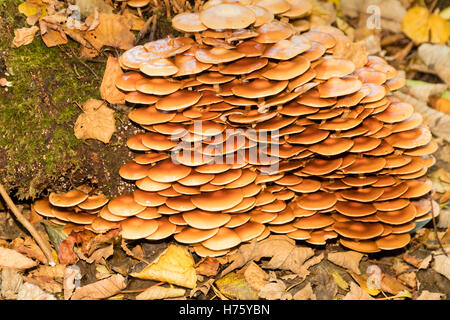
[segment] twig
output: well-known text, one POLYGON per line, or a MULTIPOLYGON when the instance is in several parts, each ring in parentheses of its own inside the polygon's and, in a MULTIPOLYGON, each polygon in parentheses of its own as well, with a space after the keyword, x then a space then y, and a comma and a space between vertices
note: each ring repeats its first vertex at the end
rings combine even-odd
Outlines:
POLYGON ((134 45, 137 45, 141 40, 150 30, 150 26, 153 20, 153 16, 155 16, 153 15, 150 17, 149 17, 139 32, 134 42, 134 45))
POLYGON ((35 240, 43 252, 47 259, 48 264, 51 266, 55 266, 56 264, 52 254, 52 250, 48 242, 44 241, 44 240, 30 222, 23 215, 20 211, 16 206, 10 197, 1 183, 0 184, 0 193, 3 198, 10 209, 19 222, 26 228, 35 240))
POLYGON ((152 26, 150 36, 150 41, 153 41, 155 37, 157 24, 157 15, 156 13, 153 17, 152 21, 152 26))
POLYGON ((439 246, 446 257, 448 257, 447 253, 443 246, 441 241, 437 233, 437 228, 435 219, 434 210, 433 202, 430 196, 431 209, 431 213, 433 225, 433 229, 437 240, 439 245, 439 246))

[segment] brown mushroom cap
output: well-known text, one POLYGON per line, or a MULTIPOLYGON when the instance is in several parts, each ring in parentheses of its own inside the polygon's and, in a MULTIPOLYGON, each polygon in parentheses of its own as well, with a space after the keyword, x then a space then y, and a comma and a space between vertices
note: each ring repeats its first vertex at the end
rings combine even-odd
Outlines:
POLYGON ((256 21, 256 16, 254 11, 244 6, 233 4, 228 4, 225 3, 212 6, 202 10, 200 13, 200 19, 202 23, 206 26, 211 29, 240 29, 245 28, 256 21))
MULTIPOLYGON (((272 20, 272 21, 265 23, 258 27, 256 31, 259 35, 255 38, 253 40, 257 42, 266 44, 267 43, 275 43, 282 40, 289 38, 293 33, 293 29, 288 23, 277 20, 272 20)), ((306 50, 309 48, 305 49, 306 50)))
POLYGON ((149 169, 148 174, 149 177, 156 182, 167 183, 173 182, 184 178, 188 176, 192 169, 187 166, 176 164, 169 159, 165 160, 161 161, 149 169))
POLYGON ((333 218, 328 215, 317 213, 307 217, 298 218, 293 224, 296 228, 309 230, 310 229, 319 229, 327 227, 334 223, 335 221, 333 218))
POLYGON ((175 240, 181 243, 189 244, 202 242, 212 237, 218 233, 219 229, 217 228, 205 230, 202 230, 194 228, 189 227, 185 227, 182 231, 174 235, 175 240))
POLYGON ((215 212, 230 209, 239 204, 243 199, 243 192, 239 189, 225 189, 223 190, 214 191, 199 195, 196 195, 191 198, 192 203, 198 208, 207 211, 211 211, 215 212))
POLYGON ((274 95, 279 93, 285 89, 288 83, 287 81, 272 81, 264 79, 257 79, 241 85, 232 87, 232 92, 236 95, 240 97, 249 98, 251 99, 256 98, 260 98, 269 96, 274 95))
MULTIPOLYGON (((268 45, 263 54, 262 57, 270 58, 278 60, 288 60, 293 58, 310 49, 312 45, 310 41, 306 38, 301 35, 292 35, 294 36, 284 38, 280 36, 281 38, 274 43, 270 45, 268 45)), ((267 36, 267 38, 270 33, 266 35, 261 35, 254 40, 258 42, 257 38, 267 36)), ((306 57, 301 57, 301 58, 309 61, 306 57)), ((282 35, 281 31, 278 35, 282 35)), ((276 21, 275 19, 272 23, 276 21)))
POLYGON ((265 228, 264 224, 253 222, 248 222, 234 229, 234 230, 237 234, 241 240, 241 242, 243 242, 251 240, 259 236, 264 232, 265 228))
POLYGON ((165 111, 170 111, 181 110, 191 106, 195 104, 199 101, 202 96, 203 95, 199 92, 188 90, 179 90, 161 99, 156 102, 155 106, 158 110, 165 111))
POLYGON ((346 222, 337 222, 333 224, 333 230, 342 236, 352 239, 365 240, 369 239, 374 238, 382 234, 384 230, 383 225, 379 223, 367 223, 351 221, 346 222))
POLYGON ((431 180, 427 179, 425 180, 406 180, 405 183, 408 189, 408 190, 400 196, 403 198, 417 198, 422 196, 430 192, 433 187, 431 180))
POLYGON ((324 210, 330 208, 335 205, 337 200, 336 196, 332 193, 323 192, 321 191, 303 195, 298 199, 297 204, 299 207, 308 210, 324 210))
POLYGON ((355 251, 366 253, 373 253, 381 251, 378 247, 375 241, 371 240, 357 240, 341 238, 340 237, 339 241, 341 245, 355 251))
POLYGON ((174 75, 178 72, 178 68, 175 65, 170 59, 166 58, 156 58, 142 63, 138 66, 140 71, 148 76, 157 77, 162 77, 174 75))
POLYGON ((337 139, 339 138, 333 138, 329 137, 319 143, 318 143, 308 147, 309 150, 320 155, 331 156, 343 153, 351 149, 354 144, 354 140, 343 138, 337 139))
POLYGON ((97 194, 99 195, 91 195, 84 201, 78 204, 78 208, 85 210, 93 210, 98 209, 104 206, 109 200, 106 196, 102 194, 97 194))
POLYGON ((155 220, 156 221, 158 225, 158 229, 154 232, 145 238, 145 239, 150 240, 157 240, 164 239, 170 236, 175 233, 176 229, 177 226, 169 221, 169 219, 165 217, 163 217, 163 218, 155 220))
POLYGON ((358 217, 367 216, 372 214, 376 212, 377 210, 373 204, 369 203, 365 203, 353 201, 338 201, 335 206, 336 210, 343 215, 353 217, 358 217))
POLYGON ((146 207, 156 207, 161 205, 165 203, 167 199, 166 197, 159 194, 155 192, 151 192, 145 191, 138 189, 137 189, 133 191, 133 193, 134 201, 139 204, 146 207))
POLYGON ((177 30, 182 32, 191 33, 204 31, 208 28, 201 22, 199 13, 184 12, 176 15, 172 19, 172 27, 177 30))
POLYGON ((212 237, 207 240, 202 242, 203 246, 211 250, 223 250, 231 248, 237 246, 241 241, 241 240, 237 233, 233 230, 225 227, 221 227, 217 233, 212 237))
POLYGON ((154 106, 148 106, 150 107, 133 109, 128 115, 129 119, 133 121, 142 125, 151 125, 155 124, 164 123, 170 121, 175 117, 176 113, 166 113, 158 111, 154 106))
POLYGON ((405 246, 410 242, 411 238, 410 234, 409 233, 406 233, 402 234, 391 234, 387 236, 383 237, 380 238, 376 240, 376 244, 380 249, 385 250, 391 250, 401 248, 405 246))
POLYGON ((376 200, 383 194, 384 190, 380 188, 376 188, 366 187, 367 188, 362 188, 346 190, 340 191, 339 194, 345 199, 354 201, 365 202, 372 202, 376 200))
POLYGON ((138 180, 143 178, 147 176, 148 171, 149 167, 150 166, 146 165, 139 164, 133 161, 130 161, 125 164, 119 169, 119 174, 123 179, 130 180, 138 180))
POLYGON ((306 239, 306 242, 310 244, 317 245, 324 245, 326 244, 326 240, 335 238, 339 235, 333 231, 329 230, 318 230, 311 232, 310 237, 311 238, 306 239))
POLYGON ((320 97, 325 98, 342 96, 354 93, 361 89, 362 85, 362 82, 356 78, 352 77, 342 78, 332 77, 317 86, 320 97))
POLYGON ((59 194, 52 192, 49 197, 49 201, 53 206, 62 207, 70 207, 75 206, 81 203, 87 199, 88 198, 88 194, 79 190, 75 189, 74 189, 65 193, 59 194))
POLYGON ((250 9, 254 12, 255 16, 255 21, 253 24, 254 27, 258 27, 264 24, 273 20, 274 19, 274 15, 272 12, 265 8, 261 6, 255 5, 246 5, 246 7, 250 9))
POLYGON ((127 216, 122 216, 116 215, 110 212, 108 208, 108 206, 104 206, 100 211, 98 214, 99 217, 104 219, 105 220, 113 222, 118 222, 123 220, 127 218, 127 216))
POLYGON ((411 221, 415 218, 416 214, 416 210, 414 204, 410 204, 405 207, 401 209, 397 210, 385 211, 377 211, 376 215, 380 222, 394 225, 398 225, 410 222, 411 221))
POLYGON ((218 47, 212 48, 198 48, 195 52, 195 58, 199 61, 206 64, 216 64, 225 63, 237 60, 241 58, 245 57, 245 54, 234 49, 229 49, 218 47))
POLYGON ((144 238, 150 235, 155 232, 158 228, 158 223, 154 220, 146 220, 136 217, 130 217, 120 222, 121 229, 121 235, 123 239, 134 240, 144 238))
POLYGON ((137 81, 135 85, 136 89, 141 92, 146 94, 163 95, 171 94, 181 88, 181 82, 172 80, 169 80, 165 78, 153 78, 149 79, 145 78, 137 81))
POLYGON ((327 80, 333 77, 342 77, 350 74, 355 70, 355 66, 353 62, 349 60, 344 59, 330 58, 324 58, 321 62, 314 67, 316 74, 317 79, 327 80))
POLYGON ((274 67, 269 69, 261 74, 271 80, 278 80, 280 81, 285 80, 289 80, 299 76, 306 72, 310 66, 310 62, 305 57, 300 56, 288 61, 283 61, 279 63, 274 67))
MULTIPOLYGON (((108 203, 107 207, 110 212, 111 213, 118 216, 133 216, 146 209, 146 207, 142 205, 137 203, 134 199, 133 194, 123 194, 113 199, 108 203)), ((108 220, 105 216, 104 219, 108 220)))
POLYGON ((310 178, 304 178, 301 183, 292 186, 288 186, 288 189, 298 193, 313 193, 319 190, 321 186, 321 182, 318 180, 310 178))

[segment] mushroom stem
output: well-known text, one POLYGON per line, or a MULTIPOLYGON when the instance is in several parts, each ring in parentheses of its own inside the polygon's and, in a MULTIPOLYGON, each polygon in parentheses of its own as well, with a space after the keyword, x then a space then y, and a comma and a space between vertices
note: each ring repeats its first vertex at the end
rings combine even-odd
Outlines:
POLYGON ((43 239, 38 232, 29 221, 25 217, 16 206, 0 182, 0 193, 3 198, 10 209, 19 222, 26 228, 33 237, 43 252, 47 259, 48 264, 51 266, 55 266, 56 264, 52 254, 52 250, 48 242, 43 239))

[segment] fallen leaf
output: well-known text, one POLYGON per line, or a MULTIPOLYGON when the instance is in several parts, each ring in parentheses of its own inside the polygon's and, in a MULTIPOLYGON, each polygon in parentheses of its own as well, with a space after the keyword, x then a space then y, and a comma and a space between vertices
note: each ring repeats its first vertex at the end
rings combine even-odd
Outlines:
POLYGON ((292 295, 290 293, 286 292, 286 286, 282 281, 277 279, 275 282, 270 282, 265 285, 259 290, 258 295, 261 298, 268 300, 290 300, 292 299, 292 295))
POLYGON ((417 287, 417 281, 416 274, 413 269, 412 271, 410 266, 405 263, 403 263, 401 259, 397 258, 394 258, 393 269, 397 275, 397 279, 411 288, 414 289, 417 287))
POLYGON ((44 265, 40 265, 35 269, 29 272, 30 277, 31 276, 43 276, 56 279, 60 279, 64 278, 64 274, 66 267, 66 265, 62 264, 57 264, 54 266, 44 265))
POLYGON ((199 262, 195 268, 197 273, 198 274, 208 276, 213 276, 217 275, 218 269, 220 265, 217 259, 213 257, 207 257, 205 258, 204 258, 199 262))
POLYGON ((145 23, 145 21, 141 18, 134 14, 133 14, 131 10, 125 9, 122 15, 128 19, 129 23, 131 26, 131 30, 138 31, 140 31, 143 27, 145 23))
MULTIPOLYGON (((93 30, 86 32, 85 37, 93 47, 99 51, 104 46, 110 46, 126 50, 132 48, 134 43, 135 38, 134 34, 130 30, 131 26, 127 18, 119 15, 113 14, 99 13, 98 18, 98 26, 93 30)), ((91 14, 86 20, 86 24, 91 25, 91 23, 94 18, 94 14, 91 14)))
POLYGON ((11 249, 5 248, 0 247, 0 268, 10 268, 19 270, 23 270, 31 268, 39 264, 35 261, 16 251, 11 249))
POLYGON ((293 297, 293 300, 317 300, 317 298, 313 291, 310 283, 307 283, 304 287, 295 293, 293 297))
POLYGON ((405 88, 404 86, 404 91, 425 103, 428 102, 429 97, 433 95, 439 94, 444 92, 447 86, 442 83, 430 83, 418 80, 414 80, 407 79, 405 88))
POLYGON ((106 143, 110 141, 112 134, 116 131, 114 115, 114 110, 107 107, 103 100, 89 99, 82 105, 83 113, 79 115, 74 126, 74 130, 75 136, 79 139, 96 139, 106 143))
POLYGON ((420 45, 417 51, 418 55, 428 68, 436 73, 447 85, 450 89, 450 59, 448 58, 450 55, 450 48, 444 44, 433 44, 425 43, 420 45))
POLYGON ((346 291, 349 289, 348 284, 337 271, 333 271, 331 274, 335 282, 338 286, 340 288, 346 291))
POLYGON ((154 280, 171 283, 180 286, 193 289, 196 285, 197 277, 192 256, 189 252, 186 247, 175 245, 170 245, 156 260, 141 271, 137 273, 131 273, 130 276, 142 279, 154 280))
POLYGON ((341 299, 344 300, 376 300, 364 290, 360 287, 354 282, 352 282, 354 281, 350 282, 350 291, 341 299))
POLYGON ((362 289, 369 294, 369 295, 374 296, 378 295, 380 293, 379 288, 380 290, 381 281, 381 277, 382 275, 376 272, 369 275, 359 275, 350 270, 348 270, 348 272, 356 282, 357 282, 361 289, 362 289), (370 279, 368 278, 371 277, 370 279))
POLYGON ((99 12, 106 13, 112 13, 114 8, 109 5, 103 0, 75 0, 75 6, 76 4, 79 8, 81 15, 82 15, 86 17, 93 13, 95 13, 94 12, 96 8, 99 12))
POLYGON ((40 29, 36 26, 31 26, 33 27, 16 29, 14 31, 14 38, 12 43, 15 47, 19 47, 21 46, 30 44, 33 40, 35 36, 36 32, 40 29))
POLYGON ((47 259, 41 249, 37 244, 31 237, 27 236, 23 239, 21 238, 17 238, 11 243, 12 245, 11 249, 13 249, 20 253, 24 254, 28 257, 32 259, 35 259, 39 261, 44 264, 48 263, 47 262, 47 259))
POLYGON ((350 270, 359 275, 361 272, 359 269, 359 265, 361 260, 364 255, 364 254, 358 252, 352 251, 348 251, 344 252, 334 252, 328 253, 327 258, 329 261, 339 266, 350 270))
POLYGON ((432 255, 430 255, 423 259, 419 259, 414 256, 413 256, 406 253, 401 257, 408 263, 419 269, 427 269, 432 258, 432 255))
POLYGON ((294 241, 286 236, 271 236, 259 242, 254 241, 248 244, 241 245, 237 251, 230 256, 231 263, 222 273, 222 275, 241 267, 250 261, 259 261, 262 257, 271 258, 268 262, 263 265, 263 268, 289 270, 298 273, 302 271, 301 267, 305 261, 314 255, 314 251, 310 248, 296 246, 294 241))
POLYGON ((0 283, 0 297, 4 297, 5 299, 12 300, 17 298, 17 294, 19 290, 23 283, 23 279, 16 269, 5 268, 1 270, 0 275, 1 282, 0 283))
POLYGON ((21 287, 17 295, 17 300, 57 300, 56 297, 49 293, 42 290, 39 286, 29 283, 24 283, 21 287))
POLYGON ((121 274, 115 274, 110 277, 84 286, 76 289, 71 297, 71 300, 98 300, 107 298, 112 296, 118 293, 126 287, 126 280, 121 274))
POLYGON ((215 280, 214 278, 210 278, 204 282, 200 283, 193 289, 191 291, 189 295, 190 298, 197 296, 197 293, 200 293, 204 295, 205 297, 208 294, 215 280))
POLYGON ((445 299, 446 295, 442 293, 436 293, 425 290, 423 290, 420 295, 416 300, 438 300, 445 299))
POLYGON ((185 289, 177 288, 169 288, 158 286, 152 286, 136 296, 136 300, 159 300, 163 299, 180 297, 184 296, 186 291, 185 289))
POLYGON ((437 272, 441 274, 450 280, 450 258, 444 255, 439 255, 434 257, 433 269, 437 272))
POLYGON ((269 283, 268 279, 269 275, 254 262, 250 261, 246 267, 244 273, 244 277, 251 287, 257 291, 260 291, 265 285, 269 283))
POLYGON ((39 14, 40 15, 47 15, 46 6, 42 1, 38 0, 32 2, 28 1, 21 3, 18 7, 18 11, 23 14, 27 17, 39 14))
POLYGON ((343 39, 337 42, 333 49, 333 56, 337 58, 349 60, 354 63, 356 68, 360 68, 364 66, 367 62, 367 55, 365 43, 364 41, 353 42, 349 39, 345 40, 343 39))
POLYGON ((296 273, 303 279, 305 279, 310 273, 310 271, 308 270, 310 267, 319 263, 323 260, 324 256, 324 253, 322 253, 317 256, 315 256, 309 259, 300 266, 299 267, 297 272, 296 273))
POLYGON ((43 41, 46 45, 48 47, 52 47, 62 45, 68 43, 68 40, 64 32, 56 30, 50 29, 48 29, 46 33, 42 34, 41 32, 41 37, 43 41))
POLYGON ((249 285, 245 278, 244 274, 240 273, 230 272, 223 277, 215 281, 215 284, 220 292, 226 297, 230 299, 237 300, 258 300, 258 292, 249 285))
POLYGON ((104 74, 100 88, 100 92, 101 98, 107 101, 111 104, 125 104, 125 93, 121 91, 117 88, 115 84, 116 80, 119 76, 123 75, 123 72, 118 61, 118 59, 110 55, 108 58, 104 74))
POLYGON ((403 292, 409 292, 409 289, 399 281, 395 278, 389 275, 385 274, 384 273, 381 280, 381 284, 380 289, 385 292, 395 295, 399 294, 403 292))
POLYGON ((314 292, 318 300, 329 300, 334 299, 338 291, 338 288, 332 277, 322 266, 316 269, 314 274, 309 277, 310 281, 314 286, 314 292))

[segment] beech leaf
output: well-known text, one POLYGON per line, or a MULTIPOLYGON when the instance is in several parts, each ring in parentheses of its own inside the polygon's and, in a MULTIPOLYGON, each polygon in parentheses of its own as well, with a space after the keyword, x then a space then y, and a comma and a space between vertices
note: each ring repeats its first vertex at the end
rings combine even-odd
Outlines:
POLYGON ((113 110, 106 106, 105 102, 101 100, 88 99, 82 107, 84 112, 77 118, 74 128, 74 132, 76 137, 83 140, 90 139, 96 139, 106 143, 110 141, 112 134, 116 131, 114 115, 114 110, 113 110))
POLYGON ((76 289, 71 297, 71 300, 98 300, 107 298, 117 294, 126 287, 126 280, 123 276, 119 274, 115 274, 110 277, 87 285, 76 289))

